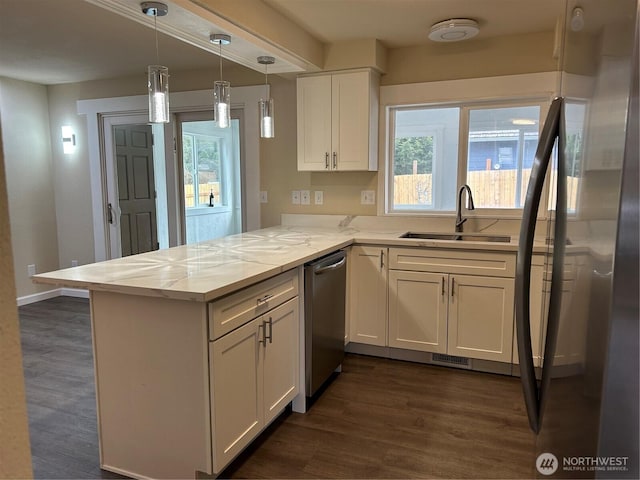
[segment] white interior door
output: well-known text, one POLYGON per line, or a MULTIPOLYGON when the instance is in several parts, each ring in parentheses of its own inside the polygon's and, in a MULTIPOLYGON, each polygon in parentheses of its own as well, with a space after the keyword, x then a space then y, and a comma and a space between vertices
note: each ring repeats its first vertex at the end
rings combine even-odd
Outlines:
POLYGON ((148 115, 124 115, 103 118, 104 158, 104 206, 108 252, 107 259, 139 253, 169 246, 169 224, 166 166, 163 125, 148 125, 148 115), (132 139, 132 128, 135 132, 132 139))
POLYGON ((156 201, 153 150, 153 134, 151 125, 124 125, 114 127, 114 144, 116 159, 116 170, 118 194, 118 202, 121 248, 121 256, 127 256, 159 249, 159 244, 157 240, 156 201))

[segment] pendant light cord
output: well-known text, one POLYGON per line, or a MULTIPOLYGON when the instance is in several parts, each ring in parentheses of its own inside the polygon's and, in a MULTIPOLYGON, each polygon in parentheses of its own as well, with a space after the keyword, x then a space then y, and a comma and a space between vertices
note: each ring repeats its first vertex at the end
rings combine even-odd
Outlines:
POLYGON ((158 38, 157 21, 157 13, 158 15, 157 9, 154 15, 154 19, 155 39, 156 55, 157 65, 160 65, 159 56, 158 38))
POLYGON ((268 98, 268 72, 267 74, 268 65, 269 64, 265 63, 265 97, 268 98))
POLYGON ((219 58, 220 76, 220 81, 223 81, 223 75, 222 56, 222 41, 220 41, 219 44, 219 58))

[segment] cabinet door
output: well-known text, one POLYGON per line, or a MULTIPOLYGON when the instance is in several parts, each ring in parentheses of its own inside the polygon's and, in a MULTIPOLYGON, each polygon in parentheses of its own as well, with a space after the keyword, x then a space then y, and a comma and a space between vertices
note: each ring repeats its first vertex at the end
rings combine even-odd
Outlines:
POLYGON ((262 322, 261 317, 210 343, 210 371, 213 372, 211 397, 214 447, 214 469, 217 473, 238 454, 259 432, 264 424, 263 413, 263 378, 260 368, 260 358, 259 351, 262 347, 259 341, 262 322))
POLYGON ((351 251, 349 259, 350 277, 350 326, 351 330, 350 341, 360 343, 382 346, 386 346, 387 340, 386 336, 387 326, 387 266, 388 248, 354 246, 351 251))
POLYGON ((332 76, 332 149, 331 164, 333 170, 369 170, 370 138, 370 72, 354 72, 356 73, 338 74, 332 76))
POLYGON ((287 404, 296 396, 299 390, 299 355, 298 351, 299 337, 299 304, 297 296, 263 316, 262 320, 266 321, 266 333, 270 340, 266 340, 261 350, 263 358, 262 365, 264 377, 264 409, 265 423, 269 422, 282 411, 287 404))
POLYGON ((444 274, 390 270, 389 275, 389 346, 429 352, 446 353, 447 345, 447 315, 448 297, 445 282, 448 282, 448 276, 444 274))
POLYGON ((449 288, 449 297, 450 301, 448 331, 448 354, 511 363, 514 316, 514 280, 506 278, 454 275, 450 275, 449 288))
POLYGON ((332 159, 331 132, 331 76, 326 74, 321 76, 304 77, 297 80, 297 145, 298 171, 324 171, 330 168, 332 159))

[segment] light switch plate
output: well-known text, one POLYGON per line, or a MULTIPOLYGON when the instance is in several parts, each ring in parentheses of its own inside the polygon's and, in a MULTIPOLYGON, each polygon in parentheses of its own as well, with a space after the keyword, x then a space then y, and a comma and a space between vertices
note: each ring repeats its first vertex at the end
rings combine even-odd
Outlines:
POLYGON ((373 190, 365 190, 361 191, 361 204, 366 205, 370 205, 375 204, 375 191, 373 190))
POLYGON ((297 205, 301 204, 300 203, 300 191, 295 190, 291 192, 291 198, 292 204, 297 205))
POLYGON ((260 191, 260 203, 264 204, 268 203, 268 198, 267 191, 260 191))
POLYGON ((301 191, 300 192, 300 203, 303 205, 310 205, 310 191, 308 190, 303 190, 301 191))
POLYGON ((315 205, 322 205, 323 203, 323 191, 315 191, 314 194, 314 201, 315 205))
POLYGON ((36 274, 36 265, 34 264, 29 264, 31 265, 27 265, 27 270, 29 278, 30 277, 36 274))

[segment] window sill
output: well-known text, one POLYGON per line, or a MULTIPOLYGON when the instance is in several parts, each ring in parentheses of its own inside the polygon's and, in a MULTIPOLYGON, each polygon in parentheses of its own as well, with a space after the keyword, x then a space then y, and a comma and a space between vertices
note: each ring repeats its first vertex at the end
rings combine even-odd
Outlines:
POLYGON ((207 207, 192 207, 186 208, 186 216, 197 216, 202 215, 219 214, 231 212, 231 208, 227 206, 217 206, 211 207, 205 206, 207 207))

